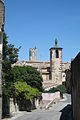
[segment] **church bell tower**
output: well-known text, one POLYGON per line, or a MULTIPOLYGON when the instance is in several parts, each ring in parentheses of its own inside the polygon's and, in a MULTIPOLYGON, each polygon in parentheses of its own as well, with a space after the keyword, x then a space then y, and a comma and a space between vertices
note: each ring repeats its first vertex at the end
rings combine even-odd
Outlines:
POLYGON ((56 37, 55 42, 55 46, 51 48, 50 49, 50 67, 51 75, 51 79, 54 85, 57 85, 62 84, 62 48, 57 46, 57 42, 58 44, 57 39, 56 37))

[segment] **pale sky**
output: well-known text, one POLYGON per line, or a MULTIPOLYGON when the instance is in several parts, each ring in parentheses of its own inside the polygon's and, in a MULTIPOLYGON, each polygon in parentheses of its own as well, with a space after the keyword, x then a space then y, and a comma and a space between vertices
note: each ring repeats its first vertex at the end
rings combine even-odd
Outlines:
POLYGON ((28 60, 29 54, 29 48, 37 47, 37 59, 40 61, 49 61, 50 57, 50 53, 49 49, 54 46, 54 43, 56 36, 58 40, 58 46, 63 48, 63 58, 62 56, 63 61, 71 61, 71 58, 74 58, 80 50, 80 0, 21 0, 4 0, 5 6, 5 31, 9 37, 8 39, 9 43, 11 43, 15 45, 15 47, 17 47, 22 46, 19 53, 19 60, 28 60))

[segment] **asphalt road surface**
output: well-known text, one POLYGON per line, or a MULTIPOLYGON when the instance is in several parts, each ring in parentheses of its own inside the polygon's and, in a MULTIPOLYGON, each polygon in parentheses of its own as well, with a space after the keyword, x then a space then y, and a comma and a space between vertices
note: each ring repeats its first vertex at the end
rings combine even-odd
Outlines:
POLYGON ((21 116, 17 118, 14 119, 16 120, 72 120, 71 117, 71 115, 69 115, 71 112, 71 104, 70 106, 71 102, 71 95, 67 94, 65 94, 66 97, 64 98, 66 99, 59 102, 55 105, 53 105, 50 109, 46 110, 35 110, 31 112, 26 112, 21 116), (68 116, 68 119, 67 118, 68 116))

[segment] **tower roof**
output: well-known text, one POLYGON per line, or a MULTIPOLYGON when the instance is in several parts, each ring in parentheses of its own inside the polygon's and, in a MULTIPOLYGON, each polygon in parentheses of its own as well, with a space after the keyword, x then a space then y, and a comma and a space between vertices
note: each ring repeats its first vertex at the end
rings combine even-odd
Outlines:
POLYGON ((58 47, 51 47, 50 50, 53 49, 62 49, 64 48, 58 47))

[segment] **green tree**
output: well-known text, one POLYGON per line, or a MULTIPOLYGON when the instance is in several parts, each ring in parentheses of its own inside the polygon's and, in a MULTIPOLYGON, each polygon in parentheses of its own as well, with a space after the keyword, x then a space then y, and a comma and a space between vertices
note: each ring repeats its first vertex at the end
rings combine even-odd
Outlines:
MULTIPOLYGON (((2 95, 3 99, 2 106, 3 115, 6 114, 10 113, 8 112, 10 111, 6 111, 6 104, 10 103, 9 102, 9 98, 14 96, 14 89, 13 82, 10 78, 11 74, 11 64, 15 63, 18 59, 18 54, 20 47, 19 48, 15 48, 14 45, 10 44, 8 44, 8 39, 7 41, 8 38, 6 34, 7 33, 3 33, 3 49, 2 64, 2 95)), ((8 106, 7 106, 8 108, 10 107, 8 106)))
POLYGON ((20 47, 19 48, 15 48, 14 45, 10 44, 8 44, 7 36, 4 32, 3 37, 3 48, 2 65, 2 72, 3 86, 2 88, 3 92, 2 96, 3 94, 3 111, 5 111, 4 108, 6 109, 5 106, 7 100, 9 100, 9 98, 14 98, 15 101, 17 98, 24 99, 34 99, 32 98, 39 94, 41 93, 38 91, 42 91, 42 77, 41 77, 39 72, 33 68, 28 66, 29 67, 22 66, 24 67, 20 67, 16 66, 12 68, 12 63, 13 65, 16 61, 17 63, 18 58, 18 54, 20 47))
POLYGON ((41 93, 37 90, 39 89, 33 88, 30 86, 26 84, 28 83, 24 82, 22 82, 18 81, 14 83, 15 93, 16 98, 20 99, 24 99, 28 100, 32 99, 38 95, 39 94, 41 93))
POLYGON ((42 82, 43 80, 41 74, 40 76, 40 72, 39 72, 34 68, 30 66, 24 66, 22 67, 18 66, 14 66, 11 71, 11 76, 12 78, 11 79, 15 82, 19 80, 25 82, 29 85, 34 88, 36 88, 40 91, 42 92, 43 91, 42 82))
POLYGON ((12 63, 13 65, 16 61, 17 63, 18 58, 18 54, 20 47, 19 48, 15 48, 14 45, 10 44, 8 44, 7 36, 4 32, 3 39, 3 55, 2 66, 3 76, 2 74, 3 80, 3 95, 5 95, 5 96, 10 98, 11 97, 16 97, 15 94, 15 90, 14 83, 18 81, 25 82, 32 87, 38 89, 40 91, 42 91, 43 90, 42 85, 42 78, 39 72, 35 69, 29 66, 25 67, 25 66, 22 67, 16 66, 12 68, 12 63))
POLYGON ((66 91, 66 87, 63 85, 58 85, 57 88, 58 91, 60 91, 61 98, 63 98, 63 93, 67 92, 66 91))
POLYGON ((49 91, 45 91, 45 92, 50 93, 55 93, 57 91, 56 87, 51 88, 49 91))
POLYGON ((9 75, 10 77, 11 65, 12 64, 14 63, 17 62, 18 58, 18 54, 20 47, 19 48, 15 48, 14 45, 10 44, 8 44, 8 42, 7 38, 8 38, 5 32, 3 35, 3 50, 2 63, 2 67, 3 75, 2 73, 3 82, 3 84, 5 79, 5 83, 9 81, 10 83, 9 75))

